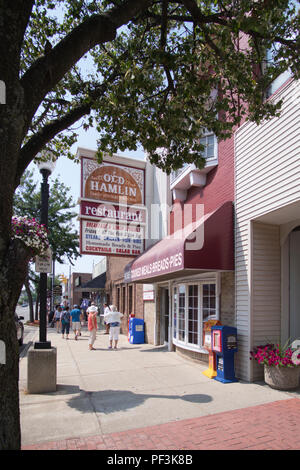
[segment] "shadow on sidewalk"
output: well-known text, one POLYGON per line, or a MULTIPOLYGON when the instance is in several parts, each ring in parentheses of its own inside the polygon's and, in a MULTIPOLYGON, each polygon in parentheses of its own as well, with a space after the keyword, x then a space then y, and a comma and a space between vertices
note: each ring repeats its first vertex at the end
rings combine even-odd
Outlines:
POLYGON ((128 410, 140 406, 148 399, 154 398, 172 400, 181 400, 199 404, 211 402, 213 399, 210 395, 204 394, 172 395, 148 394, 135 393, 127 390, 109 390, 93 392, 80 390, 80 396, 74 397, 67 401, 68 406, 84 413, 97 412, 107 414, 128 410), (82 399, 88 399, 92 402, 92 407, 86 407, 86 400, 82 399))

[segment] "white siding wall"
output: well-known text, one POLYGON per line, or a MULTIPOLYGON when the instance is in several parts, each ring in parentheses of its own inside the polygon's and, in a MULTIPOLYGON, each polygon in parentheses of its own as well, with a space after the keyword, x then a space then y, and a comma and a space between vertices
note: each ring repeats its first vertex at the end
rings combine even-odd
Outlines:
MULTIPOLYGON (((266 344, 280 341, 281 291, 280 235, 280 229, 278 225, 265 224, 253 222, 252 231, 252 270, 251 274, 252 282, 252 336, 254 345, 266 344)), ((261 366, 254 362, 253 377, 254 380, 262 378, 263 371, 261 366)))
POLYGON ((148 230, 145 248, 148 248, 168 234, 168 222, 171 203, 171 194, 169 180, 169 176, 159 168, 153 165, 152 166, 148 160, 146 162, 146 203, 148 214, 148 230))
POLYGON ((256 372, 252 370, 253 362, 249 361, 249 352, 254 344, 258 344, 263 335, 280 333, 280 312, 278 313, 278 306, 280 291, 280 240, 279 227, 270 225, 268 229, 265 224, 259 227, 251 222, 260 216, 300 200, 299 119, 300 115, 299 82, 295 80, 283 88, 275 99, 284 99, 281 117, 273 119, 258 126, 252 123, 247 123, 238 130, 235 137, 236 245, 236 315, 239 340, 239 349, 236 366, 238 376, 247 380, 255 380, 256 372), (273 295, 276 308, 270 302, 273 295))

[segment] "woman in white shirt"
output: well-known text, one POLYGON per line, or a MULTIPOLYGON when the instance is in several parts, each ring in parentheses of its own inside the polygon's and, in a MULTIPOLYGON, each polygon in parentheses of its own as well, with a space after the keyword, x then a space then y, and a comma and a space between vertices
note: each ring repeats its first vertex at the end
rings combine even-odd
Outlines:
POLYGON ((114 349, 117 349, 118 339, 119 339, 120 327, 120 321, 123 316, 122 312, 118 312, 116 306, 112 305, 111 305, 109 310, 107 309, 104 313, 104 320, 108 323, 110 324, 109 334, 109 338, 110 342, 109 349, 112 349, 112 344, 114 339, 115 346, 114 344, 114 349))
POLYGON ((105 326, 105 333, 103 334, 109 334, 109 328, 110 326, 105 319, 105 316, 110 312, 110 308, 108 304, 104 303, 103 305, 104 309, 104 313, 103 317, 105 326))

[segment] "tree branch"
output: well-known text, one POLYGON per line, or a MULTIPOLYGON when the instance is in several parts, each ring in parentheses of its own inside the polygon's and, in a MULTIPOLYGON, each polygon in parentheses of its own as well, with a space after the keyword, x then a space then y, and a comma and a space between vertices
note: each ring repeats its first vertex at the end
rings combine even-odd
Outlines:
POLYGON ((23 146, 20 152, 20 157, 16 177, 16 187, 19 185, 20 179, 23 173, 32 160, 43 148, 46 144, 58 134, 68 128, 85 115, 90 114, 93 102, 103 95, 107 89, 108 84, 115 80, 120 75, 118 71, 114 70, 105 82, 95 88, 88 93, 87 100, 82 103, 77 104, 74 108, 58 119, 52 121, 47 124, 30 138, 23 146))
POLYGON ((145 10, 151 2, 150 0, 124 0, 122 4, 114 7, 106 13, 93 15, 75 28, 63 39, 47 54, 37 60, 24 75, 21 80, 21 84, 24 88, 25 106, 27 116, 26 123, 23 132, 23 137, 25 137, 32 119, 43 99, 46 95, 78 61, 87 52, 97 45, 113 40, 116 36, 117 29, 121 26, 126 24, 137 15, 145 10))
POLYGON ((19 185, 20 179, 25 170, 37 153, 41 151, 46 144, 58 134, 72 125, 85 115, 89 114, 91 109, 91 103, 84 103, 74 108, 69 112, 60 118, 45 125, 42 129, 32 136, 26 144, 21 148, 18 168, 16 174, 15 188, 19 185))
MULTIPOLYGON (((195 0, 182 0, 182 2, 191 15, 194 20, 196 24, 204 24, 213 23, 221 25, 230 28, 232 27, 230 20, 232 20, 232 14, 228 12, 221 13, 207 16, 202 13, 195 0)), ((268 34, 264 34, 247 27, 245 25, 240 27, 240 31, 251 36, 255 38, 270 40, 277 42, 291 49, 295 53, 299 52, 299 47, 297 44, 297 40, 289 39, 284 38, 279 36, 272 37, 268 34)))

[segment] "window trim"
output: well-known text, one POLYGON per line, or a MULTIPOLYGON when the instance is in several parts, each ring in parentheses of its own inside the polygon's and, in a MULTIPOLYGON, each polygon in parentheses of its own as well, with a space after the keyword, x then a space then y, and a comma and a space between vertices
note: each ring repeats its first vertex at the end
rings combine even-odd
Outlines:
MULTIPOLYGON (((210 132, 206 130, 204 131, 200 139, 200 143, 201 141, 201 139, 208 139, 209 137, 213 137, 214 153, 214 155, 213 156, 209 156, 203 155, 203 158, 204 156, 206 162, 210 162, 210 161, 218 159, 218 141, 217 137, 214 132, 210 132)), ((206 154, 207 149, 208 145, 206 145, 206 147, 203 153, 206 154)))
POLYGON ((215 284, 216 308, 216 314, 213 316, 209 316, 206 321, 210 319, 219 320, 220 316, 219 300, 220 290, 218 276, 214 279, 203 279, 191 280, 193 279, 179 281, 172 286, 172 338, 173 344, 181 348, 194 351, 207 354, 207 350, 203 346, 203 285, 208 284, 215 284), (188 287, 191 285, 198 285, 198 344, 190 343, 188 341, 188 287), (175 298, 174 293, 176 288, 178 294, 178 288, 181 284, 185 286, 185 341, 179 340, 178 337, 178 327, 179 297, 177 297, 177 311, 174 312, 174 303, 175 298), (175 317, 174 313, 176 314, 176 338, 174 335, 175 331, 175 327, 174 323, 175 317))

